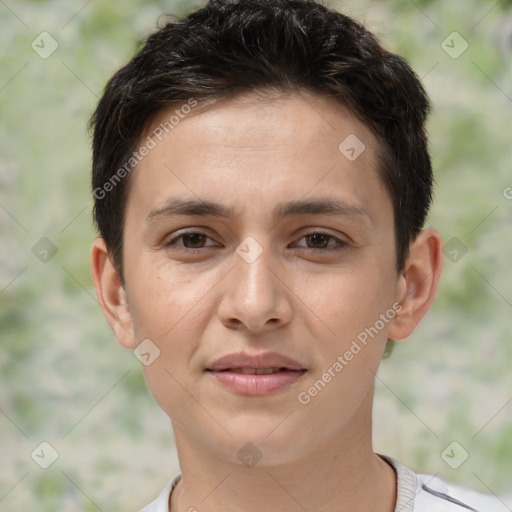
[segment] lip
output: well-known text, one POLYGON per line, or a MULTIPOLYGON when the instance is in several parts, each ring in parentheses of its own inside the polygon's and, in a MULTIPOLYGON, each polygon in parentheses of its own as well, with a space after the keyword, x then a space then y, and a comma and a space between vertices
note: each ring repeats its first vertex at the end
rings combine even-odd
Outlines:
POLYGON ((257 369, 266 368, 285 368, 288 370, 306 370, 300 363, 293 359, 282 355, 276 352, 266 352, 259 354, 251 355, 244 352, 229 354, 218 359, 207 368, 209 370, 220 371, 241 368, 253 368, 257 369))
POLYGON ((233 392, 242 395, 256 396, 267 395, 287 386, 293 385, 307 370, 299 362, 275 352, 267 352, 255 355, 250 355, 242 352, 225 356, 215 361, 206 371, 218 382, 233 392), (278 372, 267 374, 248 374, 235 371, 241 369, 267 369, 269 368, 280 368, 278 372))

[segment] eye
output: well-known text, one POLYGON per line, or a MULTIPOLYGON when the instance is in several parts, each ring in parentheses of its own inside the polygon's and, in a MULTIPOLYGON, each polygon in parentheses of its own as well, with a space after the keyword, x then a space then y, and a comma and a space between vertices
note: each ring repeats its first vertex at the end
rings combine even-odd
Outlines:
POLYGON ((322 232, 312 232, 302 237, 301 240, 306 240, 306 249, 314 251, 323 251, 323 252, 335 250, 340 250, 344 248, 347 244, 330 234, 322 232), (330 241, 335 242, 329 245, 330 241), (313 244, 313 247, 309 246, 313 244))
MULTIPOLYGON (((307 244, 298 246, 314 252, 324 252, 341 250, 349 244, 325 232, 312 232, 303 236, 300 240, 305 240, 307 244)), ((168 247, 172 247, 190 253, 197 254, 202 249, 215 246, 215 244, 205 245, 207 240, 211 238, 204 233, 196 231, 191 231, 182 233, 175 237, 165 244, 168 247)))
POLYGON ((182 233, 178 236, 177 236, 164 245, 168 246, 173 246, 188 252, 197 252, 197 250, 205 247, 205 241, 210 238, 206 234, 199 232, 193 231, 182 233), (176 243, 181 240, 183 244, 176 243))

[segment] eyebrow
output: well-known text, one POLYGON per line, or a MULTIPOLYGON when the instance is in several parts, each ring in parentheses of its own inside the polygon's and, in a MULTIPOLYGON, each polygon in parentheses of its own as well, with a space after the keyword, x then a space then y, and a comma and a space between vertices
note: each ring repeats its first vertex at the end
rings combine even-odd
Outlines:
MULTIPOLYGON (((273 211, 273 215, 274 219, 281 219, 285 217, 303 215, 307 214, 312 215, 328 215, 361 216, 371 220, 369 214, 362 208, 356 205, 350 204, 338 199, 324 198, 293 201, 276 205, 273 211)), ((180 215, 185 216, 212 216, 229 219, 235 217, 235 212, 233 209, 221 204, 199 199, 183 199, 175 198, 167 200, 166 204, 162 207, 154 209, 147 214, 145 219, 147 223, 153 222, 162 219, 180 215)))

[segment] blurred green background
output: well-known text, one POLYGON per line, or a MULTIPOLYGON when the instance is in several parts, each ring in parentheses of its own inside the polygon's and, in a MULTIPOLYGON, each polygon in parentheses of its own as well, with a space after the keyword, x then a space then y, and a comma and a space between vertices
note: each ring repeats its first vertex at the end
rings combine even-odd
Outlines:
MULTIPOLYGON (((154 29, 161 13, 181 14, 199 5, 197 1, 0 1, 0 237, 0 510, 79 511, 136 510, 154 498, 178 469, 169 420, 148 395, 136 357, 118 347, 96 301, 88 269, 88 249, 95 235, 91 222, 90 141, 85 127, 107 79, 133 55, 140 41, 154 29), (59 456, 46 471, 34 462, 45 440, 59 456), (59 46, 48 56, 53 41, 59 46)), ((445 262, 437 299, 422 324, 409 339, 396 345, 391 357, 383 362, 377 381, 374 429, 375 450, 394 457, 414 470, 439 474, 446 479, 509 499, 512 494, 512 346, 510 339, 512 304, 512 175, 511 171, 512 57, 512 6, 510 1, 389 0, 385 2, 331 1, 331 6, 364 22, 391 50, 404 55, 423 80, 435 107, 428 126, 438 188, 429 224, 438 227, 445 241, 445 262), (454 441, 457 460, 469 456, 457 469, 451 468, 442 452, 454 441)))

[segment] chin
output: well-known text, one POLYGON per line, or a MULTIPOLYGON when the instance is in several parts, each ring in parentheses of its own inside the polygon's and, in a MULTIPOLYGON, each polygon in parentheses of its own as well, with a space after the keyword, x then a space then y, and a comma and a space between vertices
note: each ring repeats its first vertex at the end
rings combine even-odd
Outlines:
POLYGON ((282 422, 286 416, 281 416, 278 421, 266 419, 260 417, 252 418, 247 416, 241 421, 230 422, 229 431, 232 437, 225 436, 221 443, 210 440, 212 449, 219 452, 219 456, 232 463, 244 465, 249 468, 254 466, 263 467, 269 467, 292 463, 302 456, 306 456, 313 448, 310 437, 302 435, 300 431, 296 431, 294 421, 286 425, 287 421, 282 422))

